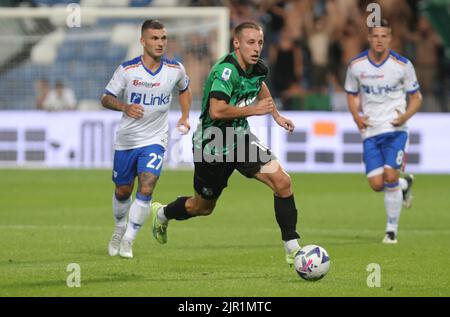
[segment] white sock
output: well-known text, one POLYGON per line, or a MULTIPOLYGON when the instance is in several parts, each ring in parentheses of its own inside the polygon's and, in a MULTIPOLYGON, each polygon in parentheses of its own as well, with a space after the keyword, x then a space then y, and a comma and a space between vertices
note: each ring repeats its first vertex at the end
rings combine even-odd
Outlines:
POLYGON ((164 207, 160 208, 157 212, 157 217, 159 222, 164 224, 168 222, 168 220, 164 213, 164 207))
POLYGON ((402 205, 403 195, 399 185, 398 184, 394 187, 385 187, 384 196, 385 207, 387 215, 387 222, 386 231, 394 231, 397 235, 398 226, 402 205))
POLYGON ((404 191, 408 188, 408 184, 407 180, 403 178, 399 178, 399 182, 401 190, 404 191))
POLYGON ((119 201, 116 197, 114 192, 113 194, 112 202, 113 208, 113 214, 116 226, 117 227, 125 227, 127 223, 127 217, 126 217, 132 203, 132 200, 131 195, 128 200, 123 201, 119 201))
POLYGON ((127 229, 123 238, 129 241, 134 241, 139 230, 145 222, 148 217, 150 213, 150 205, 151 201, 143 201, 137 198, 136 198, 132 204, 130 210, 129 215, 129 219, 127 229))
POLYGON ((284 241, 284 246, 286 253, 290 253, 294 251, 296 249, 300 248, 299 244, 297 239, 291 239, 293 240, 284 241))

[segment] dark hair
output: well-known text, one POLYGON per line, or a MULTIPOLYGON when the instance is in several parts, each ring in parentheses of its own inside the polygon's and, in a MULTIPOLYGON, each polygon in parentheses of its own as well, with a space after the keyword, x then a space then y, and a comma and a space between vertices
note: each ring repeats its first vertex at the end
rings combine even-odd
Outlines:
POLYGON ((165 27, 160 21, 153 19, 149 19, 143 22, 141 29, 141 35, 147 29, 155 29, 159 30, 165 28, 165 27))
POLYGON ((381 18, 380 23, 379 25, 372 26, 374 27, 369 27, 369 33, 372 33, 372 30, 377 27, 385 27, 390 29, 391 27, 389 21, 385 19, 382 19, 381 18))
POLYGON ((234 36, 237 37, 241 34, 244 29, 254 29, 260 31, 262 31, 262 27, 258 24, 254 22, 248 21, 250 22, 245 22, 241 23, 234 28, 234 36))

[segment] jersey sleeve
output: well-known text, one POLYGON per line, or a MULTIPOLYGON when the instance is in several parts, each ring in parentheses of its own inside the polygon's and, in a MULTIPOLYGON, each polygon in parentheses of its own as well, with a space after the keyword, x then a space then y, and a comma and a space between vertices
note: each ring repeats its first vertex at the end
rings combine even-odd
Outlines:
POLYGON ((221 100, 223 100, 228 103, 231 99, 235 78, 238 74, 236 69, 230 64, 221 64, 216 68, 214 75, 214 79, 211 86, 209 97, 215 98, 221 100))
POLYGON ((347 72, 345 82, 345 91, 349 94, 358 94, 359 92, 359 83, 357 77, 355 76, 353 67, 351 65, 347 68, 347 72))
POLYGON ((179 78, 176 84, 177 87, 180 93, 182 93, 188 89, 189 87, 190 80, 183 65, 180 63, 178 63, 180 67, 179 78))
POLYGON ((405 74, 404 84, 406 92, 410 94, 417 92, 420 88, 420 86, 417 79, 413 64, 409 61, 408 61, 406 65, 405 74))
POLYGON ((113 75, 111 79, 107 85, 105 89, 105 94, 114 96, 115 97, 119 96, 124 90, 126 87, 126 73, 123 67, 120 65, 116 70, 113 75))

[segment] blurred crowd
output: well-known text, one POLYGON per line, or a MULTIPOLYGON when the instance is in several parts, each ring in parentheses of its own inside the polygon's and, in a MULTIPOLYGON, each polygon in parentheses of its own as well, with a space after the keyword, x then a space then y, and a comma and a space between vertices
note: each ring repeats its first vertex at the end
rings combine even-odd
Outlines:
MULTIPOLYGON (((351 59, 367 48, 367 16, 371 13, 366 10, 370 3, 377 2, 382 10, 382 17, 388 19, 392 27, 393 33, 391 49, 413 61, 424 99, 421 111, 446 112, 450 111, 450 60, 445 57, 444 48, 437 33, 428 19, 422 15, 419 6, 421 1, 415 0, 146 0, 144 5, 161 6, 227 6, 230 11, 230 30, 242 21, 257 21, 263 26, 265 34, 265 44, 262 57, 270 66, 270 74, 267 82, 274 96, 281 101, 279 105, 285 110, 323 110, 346 111, 346 97, 343 87, 347 65, 351 59)), ((194 99, 194 108, 199 105, 202 97, 202 86, 214 61, 217 33, 206 31, 202 33, 191 34, 182 39, 169 36, 168 56, 182 61, 189 73, 194 99)), ((9 2, 24 2, 24 0, 12 0, 9 2)))
POLYGON ((229 1, 211 0, 192 0, 189 5, 202 6, 226 5, 230 10, 230 29, 241 22, 250 20, 257 21, 264 26, 265 34, 265 45, 262 57, 270 64, 269 85, 274 95, 282 100, 283 108, 287 110, 343 110, 343 86, 347 65, 351 59, 367 48, 367 37, 368 33, 366 22, 368 14, 367 7, 369 3, 376 2, 380 4, 383 18, 389 19, 393 32, 391 49, 411 60, 414 64, 424 98, 424 105, 421 111, 448 111, 449 78, 446 69, 448 65, 440 39, 427 18, 421 15, 416 0, 244 0, 229 1), (331 100, 337 96, 342 100, 331 100))

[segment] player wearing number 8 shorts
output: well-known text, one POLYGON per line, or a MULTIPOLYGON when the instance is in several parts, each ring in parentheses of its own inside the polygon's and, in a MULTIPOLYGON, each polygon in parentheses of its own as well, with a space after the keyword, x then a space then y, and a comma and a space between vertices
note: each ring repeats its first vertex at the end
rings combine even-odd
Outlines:
POLYGON ((413 65, 409 60, 390 50, 389 45, 391 41, 391 28, 386 20, 381 20, 381 24, 369 28, 369 34, 368 39, 370 48, 353 59, 348 67, 345 85, 349 109, 360 132, 363 140, 363 157, 369 184, 374 191, 384 191, 384 200, 387 217, 386 233, 382 242, 388 244, 393 244, 397 243, 398 224, 403 203, 406 208, 410 208, 412 199, 411 188, 414 176, 405 174, 401 176, 400 172, 404 165, 405 152, 408 140, 408 135, 406 123, 420 108, 422 99, 413 65))
POLYGON ((143 47, 143 55, 121 64, 117 69, 108 85, 102 98, 102 105, 108 109, 122 111, 123 113, 116 135, 114 147, 114 158, 112 179, 115 184, 115 191, 113 197, 113 212, 115 223, 115 229, 108 246, 108 251, 111 256, 119 255, 126 258, 133 258, 132 245, 139 230, 149 216, 153 190, 160 175, 162 167, 164 155, 168 140, 168 114, 172 98, 172 91, 175 87, 179 92, 178 98, 182 113, 177 126, 184 126, 186 134, 189 129, 188 116, 192 98, 189 86, 189 79, 182 64, 166 59, 164 55, 167 44, 167 33, 163 24, 156 20, 147 20, 142 25, 140 42, 143 47), (136 176, 138 180, 138 185, 135 201, 131 197, 136 176))

